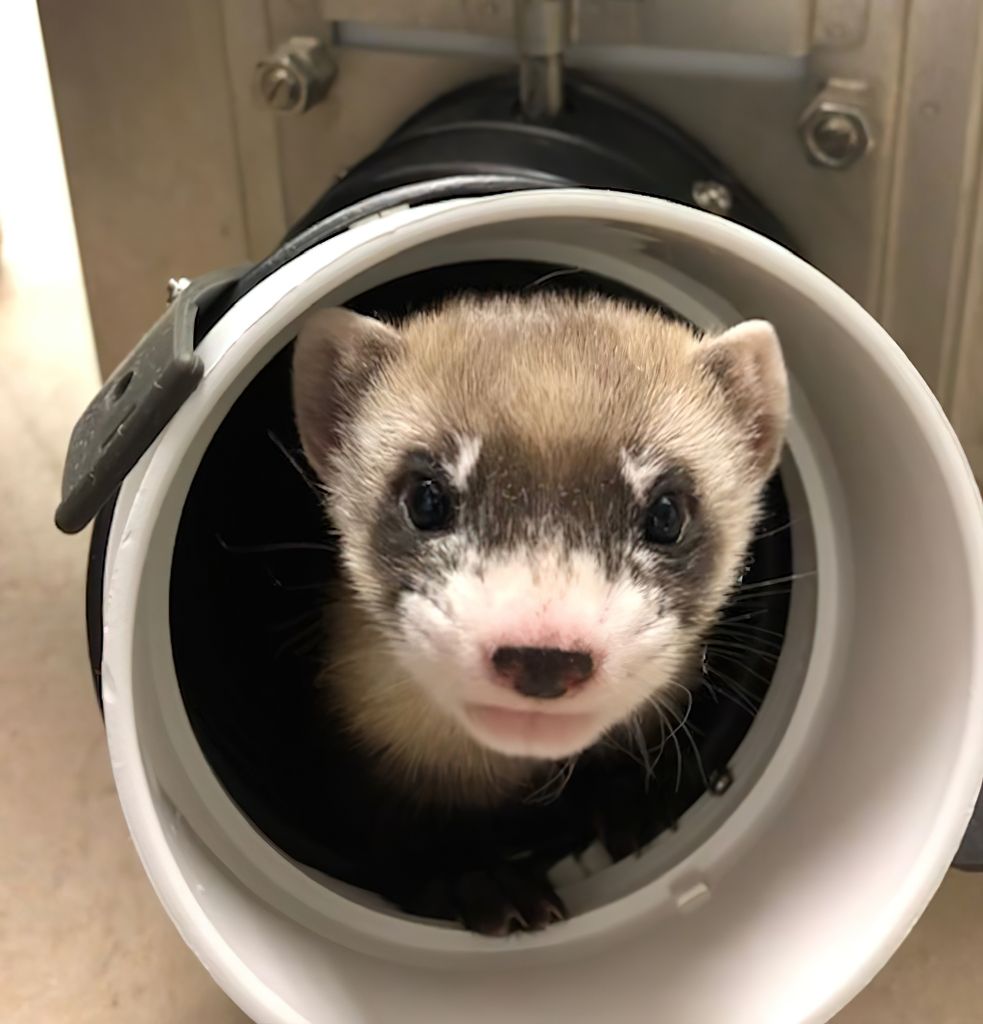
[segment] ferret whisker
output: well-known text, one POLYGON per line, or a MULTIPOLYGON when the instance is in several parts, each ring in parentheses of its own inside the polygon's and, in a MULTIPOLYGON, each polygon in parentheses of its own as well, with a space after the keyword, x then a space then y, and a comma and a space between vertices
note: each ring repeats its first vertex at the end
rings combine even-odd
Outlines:
POLYGON ((559 268, 551 271, 523 286, 522 291, 527 292, 551 280, 565 276, 582 273, 582 268, 570 267, 568 268, 559 268))
POLYGON ((742 621, 726 619, 721 619, 711 632, 715 632, 718 629, 725 628, 735 633, 750 633, 766 635, 777 638, 777 642, 781 643, 785 640, 785 635, 782 631, 776 630, 742 621))
POLYGON ((753 537, 753 541, 767 539, 789 529, 801 520, 797 518, 795 519, 790 519, 781 525, 761 533, 755 533, 753 537))
POLYGON ((271 631, 276 632, 295 629, 298 625, 311 626, 319 625, 321 621, 321 610, 318 608, 308 608, 302 612, 289 618, 277 621, 270 622, 269 627, 271 631))
POLYGON ((743 665, 742 658, 752 655, 774 665, 782 652, 757 647, 749 644, 716 639, 709 639, 705 645, 709 652, 718 654, 743 665))
MULTIPOLYGON (((731 652, 726 650, 718 650, 716 653, 719 660, 721 660, 729 664, 736 665, 748 672, 761 682, 767 687, 770 686, 771 680, 760 673, 751 667, 731 652)), ((777 658, 769 658, 773 662, 777 661, 777 658)))
POLYGON ((684 716, 687 722, 687 726, 694 735, 697 733, 703 734, 703 731, 691 723, 691 714, 695 697, 695 688, 691 685, 687 685, 674 681, 670 681, 667 685, 671 686, 683 691, 686 697, 687 703, 687 707, 684 716))
POLYGON ((276 542, 254 545, 236 545, 230 544, 217 532, 214 537, 223 550, 233 554, 249 554, 272 553, 284 551, 313 551, 333 553, 335 549, 329 545, 317 542, 300 541, 290 542, 276 542))
POLYGON ((291 633, 273 651, 274 660, 278 660, 291 651, 300 654, 311 653, 316 649, 321 635, 320 624, 320 617, 315 611, 313 620, 310 617, 312 613, 306 613, 285 623, 275 624, 273 628, 281 630, 290 629, 291 633))
POLYGON ((315 590, 329 591, 331 584, 329 581, 323 580, 300 584, 287 584, 278 579, 274 579, 274 584, 285 592, 299 592, 315 590))
POLYGON ((632 730, 643 762, 644 776, 644 786, 646 793, 649 790, 653 775, 653 766, 650 760, 649 752, 639 718, 637 715, 631 717, 632 730))
POLYGON ((648 698, 661 713, 670 715, 677 724, 670 729, 665 742, 671 739, 674 743, 677 753, 677 767, 676 790, 678 794, 682 779, 682 751, 677 736, 678 731, 683 727, 693 705, 691 692, 687 691, 689 702, 685 713, 681 716, 668 704, 662 700, 662 695, 657 693, 648 698))
POLYGON ((705 645, 709 650, 720 651, 727 651, 744 656, 761 658, 770 663, 776 662, 782 654, 782 648, 755 638, 744 638, 718 634, 707 638, 705 645))
POLYGON ((738 695, 723 687, 715 685, 710 679, 705 676, 702 681, 704 686, 709 690, 716 701, 719 696, 728 700, 753 719, 757 713, 756 709, 738 695))
POLYGON ((546 804, 554 802, 561 796, 574 772, 579 756, 575 755, 561 762, 554 773, 550 775, 544 783, 525 797, 523 802, 530 804, 546 804))
MULTIPOLYGON (((640 761, 636 753, 615 739, 613 730, 605 734, 601 741, 602 744, 623 754, 641 767, 644 767, 644 763, 640 761)), ((616 729, 625 728, 624 724, 619 724, 616 729)))
POLYGON ((735 639, 739 641, 753 643, 781 650, 784 638, 782 634, 769 630, 742 623, 724 623, 720 622, 709 632, 708 636, 722 636, 726 639, 735 639))
POLYGON ((323 486, 310 476, 294 455, 290 452, 282 441, 272 430, 267 430, 267 436, 283 455, 301 478, 309 489, 317 496, 319 500, 323 500, 326 490, 323 486))
POLYGON ((701 754, 697 743, 690 727, 685 724, 685 722, 681 722, 683 734, 687 739, 692 749, 695 756, 697 765, 704 788, 709 789, 710 785, 701 754))
MULTIPOLYGON (((772 589, 749 593, 737 593, 728 600, 728 607, 744 606, 756 602, 761 602, 770 598, 786 595, 792 592, 791 586, 784 586, 780 584, 768 584, 772 589)), ((753 614, 760 615, 768 614, 768 608, 762 608, 753 614)))
MULTIPOLYGON (((748 690, 746 686, 720 668, 720 666, 714 662, 710 666, 720 677, 724 679, 736 690, 751 698, 759 700, 763 698, 763 694, 759 696, 748 690)), ((747 667, 742 664, 720 654, 720 659, 737 664, 741 667, 747 667)), ((759 676, 766 686, 770 685, 770 681, 759 676)))
POLYGON ((771 586, 776 584, 789 583, 799 580, 813 577, 817 575, 817 570, 808 570, 800 572, 794 573, 766 580, 740 584, 738 590, 742 592, 752 591, 771 586))
MULTIPOLYGON (((758 610, 747 612, 743 611, 738 615, 728 617, 719 621, 725 624, 742 623, 747 623, 749 620, 770 614, 769 608, 759 608, 758 610)), ((760 595, 755 595, 755 600, 761 600, 760 595)), ((730 604, 735 603, 731 600, 730 604)))
POLYGON ((745 704, 741 704, 752 716, 756 715, 763 699, 753 694, 726 673, 715 666, 707 668, 707 672, 725 685, 721 693, 734 697, 740 697, 745 704))
MULTIPOLYGON (((684 720, 676 714, 674 716, 678 724, 669 731, 669 738, 672 739, 676 749, 677 759, 677 767, 675 787, 675 792, 678 793, 682 782, 683 760, 682 749, 678 739, 678 730, 683 727, 684 720)), ((671 707, 668 713, 673 714, 671 707)))
POLYGON ((756 660, 760 660, 768 666, 773 666, 781 655, 781 651, 766 647, 760 647, 753 644, 748 644, 738 640, 730 641, 725 638, 707 640, 707 648, 710 653, 729 657, 729 659, 752 671, 750 667, 744 666, 745 659, 752 657, 756 660))

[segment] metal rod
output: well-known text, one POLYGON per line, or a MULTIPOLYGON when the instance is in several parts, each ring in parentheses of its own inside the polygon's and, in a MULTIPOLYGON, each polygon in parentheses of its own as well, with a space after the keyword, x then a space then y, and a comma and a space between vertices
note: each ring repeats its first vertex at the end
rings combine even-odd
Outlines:
POLYGON ((515 34, 519 65, 519 101, 524 115, 531 120, 545 120, 556 116, 563 108, 563 55, 572 33, 573 17, 573 0, 515 0, 515 34))

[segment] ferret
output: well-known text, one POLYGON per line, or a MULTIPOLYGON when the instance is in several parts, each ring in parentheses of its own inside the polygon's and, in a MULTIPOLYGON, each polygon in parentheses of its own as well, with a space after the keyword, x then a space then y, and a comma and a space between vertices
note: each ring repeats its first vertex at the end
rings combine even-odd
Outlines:
POLYGON ((544 927, 567 913, 545 874, 563 845, 584 845, 598 836, 614 855, 639 846, 635 823, 647 795, 618 762, 618 736, 658 736, 664 708, 685 700, 704 639, 736 584, 760 513, 762 489, 778 465, 789 411, 788 385, 778 337, 769 322, 751 319, 709 337, 648 308, 597 295, 531 294, 456 298, 390 325, 343 308, 319 309, 302 324, 293 355, 294 412, 303 451, 320 485, 328 524, 340 542, 341 578, 326 607, 319 707, 352 756, 325 785, 334 815, 356 771, 366 776, 343 815, 360 823, 348 852, 357 873, 407 912, 455 919, 474 931, 496 935, 544 927), (536 799, 559 772, 564 786, 560 799, 536 799))

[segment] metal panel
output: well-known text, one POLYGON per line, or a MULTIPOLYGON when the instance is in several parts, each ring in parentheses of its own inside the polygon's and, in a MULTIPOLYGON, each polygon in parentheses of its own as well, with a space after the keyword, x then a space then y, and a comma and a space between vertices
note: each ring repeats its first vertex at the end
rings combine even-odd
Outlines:
POLYGON ((278 120, 257 104, 253 86, 253 68, 273 49, 274 43, 266 15, 265 0, 220 0, 224 33, 224 56, 231 97, 231 109, 237 146, 238 179, 242 194, 243 228, 249 257, 257 261, 273 248, 283 235, 287 225, 284 205, 279 126, 278 120))
MULTIPOLYGON (((808 0, 784 0, 778 3, 765 0, 648 0, 582 0, 575 6, 580 38, 599 44, 628 44, 763 54, 802 55, 809 50, 813 17, 813 3, 808 0)), ((513 24, 512 0, 413 0, 320 0, 321 15, 328 20, 493 36, 511 39, 513 24)), ((843 7, 863 9, 867 3, 839 0, 843 7)))
POLYGON ((220 11, 215 0, 181 0, 120 3, 115 0, 40 0, 40 11, 90 307, 101 366, 107 372, 131 348, 164 307, 166 280, 240 262, 246 254, 238 170, 239 158, 231 120, 220 11))
MULTIPOLYGON (((512 0, 133 0, 129 2, 42 0, 40 5, 102 366, 109 368, 157 316, 166 279, 262 255, 323 190, 423 104, 455 86, 515 64, 512 0), (325 101, 300 117, 280 117, 256 105, 252 84, 253 67, 272 48, 294 35, 315 35, 332 42, 339 69, 325 101)), ((969 448, 983 461, 983 256, 980 163, 983 104, 983 0, 927 0, 687 0, 578 0, 575 36, 565 62, 629 93, 678 122, 725 161, 782 218, 808 258, 865 304, 892 332, 942 398, 969 448), (819 167, 808 158, 798 126, 803 112, 832 78, 861 83, 857 101, 874 139, 871 151, 844 170, 819 167)))
POLYGON ((981 78, 983 7, 978 0, 947 0, 943 18, 937 0, 913 0, 907 28, 903 75, 897 105, 898 146, 894 155, 890 218, 883 241, 882 293, 872 308, 945 402, 952 398, 952 367, 959 361, 955 353, 965 301, 974 201, 980 187, 980 119, 983 114, 983 82, 981 78))
MULTIPOLYGON (((983 183, 978 183, 975 196, 975 215, 965 217, 972 230, 971 244, 965 270, 965 278, 968 285, 961 314, 951 360, 951 400, 947 403, 953 424, 966 448, 978 480, 983 482, 983 183)), ((983 85, 979 85, 977 95, 983 95, 983 85)))
MULTIPOLYGON (((870 307, 876 301, 880 256, 877 248, 886 216, 892 152, 891 117, 903 51, 904 0, 882 0, 873 4, 840 2, 838 23, 826 3, 822 21, 812 5, 756 3, 757 14, 731 35, 731 52, 722 52, 717 14, 726 7, 717 3, 674 4, 673 31, 657 45, 607 46, 588 32, 584 3, 577 43, 568 53, 567 64, 603 79, 676 120, 727 162, 781 216, 812 260, 870 307), (871 83, 865 102, 878 139, 872 154, 846 172, 833 172, 813 166, 806 157, 797 130, 798 118, 826 78, 865 78, 871 83), (794 23, 822 33, 824 42, 803 58, 791 57, 800 45, 765 48, 760 41, 778 36, 759 31, 762 20, 789 26, 794 23), (856 45, 855 31, 869 19, 878 25, 856 45), (830 44, 837 23, 845 26, 840 34, 849 45, 830 44), (757 43, 757 52, 741 52, 757 43)), ((422 67, 451 67, 456 53, 497 55, 502 67, 512 48, 508 40, 441 32, 477 23, 476 5, 441 2, 409 5, 387 0, 364 4, 343 0, 322 0, 320 10, 340 20, 339 38, 349 74, 401 46, 425 57, 422 67), (398 27, 412 21, 409 10, 429 16, 425 31, 406 32, 398 27)), ((388 90, 371 74, 356 99, 363 124, 391 130, 397 124, 388 90)), ((663 5, 630 0, 603 5, 611 17, 651 18, 663 5)), ((479 65, 472 60, 470 77, 478 77, 479 65)), ((297 6, 271 0, 272 8, 297 6)), ((608 39, 619 34, 609 27, 608 39)))

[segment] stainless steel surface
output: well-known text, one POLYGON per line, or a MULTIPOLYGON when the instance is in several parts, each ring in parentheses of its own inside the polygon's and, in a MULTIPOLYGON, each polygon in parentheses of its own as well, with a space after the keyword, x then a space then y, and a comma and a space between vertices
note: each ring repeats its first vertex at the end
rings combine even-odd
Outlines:
MULTIPOLYGON (((492 73, 518 71, 513 4, 508 0, 134 0, 125 5, 92 0, 82 9, 70 0, 40 0, 90 300, 104 369, 114 364, 158 315, 158 282, 178 270, 190 274, 264 254, 315 198, 408 116, 451 88, 492 73), (329 44, 338 72, 326 98, 301 118, 282 118, 253 102, 254 65, 295 35, 315 37, 329 44)), ((980 128, 983 111, 983 0, 906 0, 687 0, 579 0, 576 35, 563 52, 564 68, 593 76, 655 108, 703 142, 784 221, 804 255, 851 293, 885 324, 936 390, 983 474, 983 215, 980 211, 980 128), (801 131, 802 114, 831 81, 867 82, 863 97, 852 96, 874 147, 835 174, 809 156, 801 131)), ((813 139, 828 158, 835 144, 853 153, 856 124, 826 119, 813 139)))
POLYGON ((871 0, 815 0, 811 36, 812 46, 839 48, 862 44, 868 29, 871 5, 871 0))
POLYGON ((559 113, 563 106, 563 62, 564 52, 572 34, 573 22, 573 0, 514 0, 515 24, 515 41, 518 65, 519 103, 524 115, 532 121, 547 119, 559 113))
POLYGON ((271 55, 257 63, 255 73, 256 92, 262 104, 277 112, 293 114, 304 113, 326 96, 336 69, 325 42, 313 36, 297 36, 289 39, 275 50, 271 55))
POLYGON ((867 153, 874 142, 863 103, 868 90, 865 82, 834 81, 827 84, 806 108, 800 122, 800 132, 809 158, 817 165, 832 169, 843 170, 851 166, 867 153))
POLYGON ((230 119, 227 68, 222 58, 224 27, 220 9, 211 2, 160 3, 143 0, 122 4, 114 0, 93 0, 81 5, 68 0, 40 0, 39 4, 90 310, 101 366, 105 372, 117 364, 160 314, 162 282, 180 272, 192 277, 216 267, 231 265, 245 257, 245 240, 239 184, 241 166, 235 128, 230 119))
MULTIPOLYGON (((622 0, 580 0, 575 4, 579 38, 597 45, 659 46, 674 50, 705 50, 714 52, 763 55, 802 56, 810 51, 815 7, 813 0, 726 0, 622 0)), ((336 22, 444 32, 460 36, 485 35, 510 41, 513 34, 513 0, 319 0, 317 7, 324 19, 336 22)), ((839 1, 844 8, 866 8, 866 2, 839 1)))
POLYGON ((732 207, 733 198, 729 188, 720 182, 712 181, 697 181, 693 183, 691 194, 694 203, 702 209, 721 216, 728 216, 732 207))
POLYGON ((872 311, 900 341, 937 392, 971 454, 978 453, 974 466, 978 479, 983 480, 983 359, 983 309, 981 305, 983 225, 980 214, 983 192, 981 129, 983 125, 983 0, 946 0, 943 13, 936 0, 912 0, 907 26, 906 49, 896 109, 897 143, 893 156, 890 201, 891 217, 886 231, 881 289, 872 311), (961 379, 962 372, 978 370, 973 379, 961 379))
MULTIPOLYGON (((287 228, 284 202, 281 142, 282 125, 292 119, 278 118, 256 104, 253 79, 255 65, 273 49, 273 36, 266 9, 266 0, 218 0, 224 29, 224 59, 229 85, 228 116, 233 124, 239 152, 238 175, 232 187, 239 195, 245 244, 241 257, 257 259, 272 250, 287 228)), ((301 120, 306 121, 313 117, 313 112, 301 120)))

